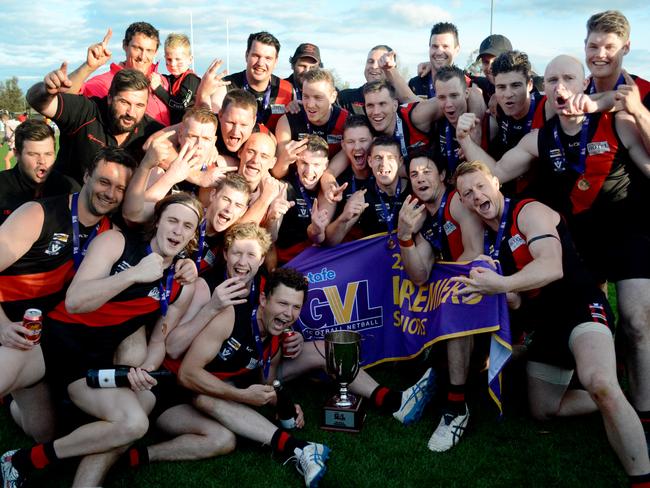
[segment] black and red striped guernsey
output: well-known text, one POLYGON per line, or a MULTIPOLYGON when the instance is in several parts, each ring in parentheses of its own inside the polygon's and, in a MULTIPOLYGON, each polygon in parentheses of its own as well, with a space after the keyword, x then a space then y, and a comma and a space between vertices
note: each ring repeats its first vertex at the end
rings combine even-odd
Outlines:
POLYGON ((442 219, 439 215, 439 210, 433 215, 428 213, 420 231, 423 238, 432 246, 436 259, 451 261, 457 261, 464 251, 461 228, 458 222, 452 217, 450 209, 452 201, 457 191, 446 189, 443 199, 445 205, 442 214, 442 219))
MULTIPOLYGON (((63 299, 66 288, 74 276, 73 253, 73 234, 71 216, 69 205, 69 195, 60 195, 36 201, 42 206, 44 213, 44 220, 40 235, 34 244, 20 259, 0 273, 0 301, 5 312, 12 322, 20 320, 26 308, 38 308, 46 313, 57 303, 63 299)), ((83 245, 95 226, 86 227, 80 224, 80 244, 83 245)), ((112 224, 107 217, 103 217, 97 233, 110 229, 112 224)))
POLYGON ((328 120, 325 125, 317 126, 309 122, 304 107, 301 106, 300 112, 296 114, 288 113, 286 114, 291 132, 291 140, 299 140, 307 135, 312 134, 319 136, 327 142, 329 151, 328 155, 330 159, 341 150, 341 144, 343 136, 343 127, 348 116, 348 111, 337 106, 333 106, 328 120))
MULTIPOLYGON (((44 319, 42 346, 48 376, 57 389, 85 376, 87 370, 93 368, 108 368, 112 366, 115 352, 122 341, 141 327, 153 324, 160 315, 160 280, 148 283, 137 283, 124 290, 93 312, 75 314, 67 312, 64 302, 59 303, 44 319)), ((138 264, 148 253, 147 247, 148 243, 139 236, 126 236, 125 249, 111 269, 112 276, 138 264)), ((169 303, 173 302, 179 297, 182 287, 174 279, 169 303)), ((166 273, 161 280, 166 280, 166 273)))

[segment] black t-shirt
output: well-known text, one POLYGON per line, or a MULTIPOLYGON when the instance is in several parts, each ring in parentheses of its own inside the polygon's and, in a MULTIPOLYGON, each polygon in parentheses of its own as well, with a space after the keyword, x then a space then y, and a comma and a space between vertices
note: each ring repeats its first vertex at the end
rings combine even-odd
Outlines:
POLYGON ((170 74, 163 75, 167 80, 169 85, 167 91, 160 85, 155 91, 156 96, 162 100, 168 106, 171 125, 176 124, 181 122, 186 109, 194 105, 197 91, 201 80, 193 71, 189 70, 179 76, 175 76, 170 74))
POLYGON ((307 229, 311 222, 311 209, 315 200, 318 195, 319 185, 313 190, 306 189, 300 182, 294 164, 292 166, 291 172, 282 180, 288 183, 287 190, 287 201, 296 203, 284 215, 276 243, 276 246, 281 249, 285 249, 297 244, 308 240, 307 229))
POLYGON ((380 232, 393 231, 397 229, 398 219, 399 212, 406 197, 411 192, 410 185, 407 179, 401 178, 394 196, 389 196, 378 188, 376 184, 369 185, 365 197, 365 202, 369 204, 359 218, 358 224, 362 231, 364 236, 372 235, 380 232))
MULTIPOLYGON (((105 146, 118 147, 111 125, 111 119, 110 108, 107 103, 107 98, 87 98, 81 95, 58 94, 58 109, 53 119, 60 130, 60 145, 55 164, 55 169, 73 178, 81 184, 86 165, 90 164, 99 150, 105 146)), ((143 145, 149 136, 164 127, 145 114, 142 119, 119 147, 125 148, 139 162, 144 155, 143 145)))
POLYGON ((0 173, 0 225, 4 222, 11 213, 24 203, 39 198, 45 198, 54 196, 67 194, 79 191, 80 186, 75 180, 56 171, 52 171, 44 183, 39 187, 21 171, 18 164, 13 168, 0 173))

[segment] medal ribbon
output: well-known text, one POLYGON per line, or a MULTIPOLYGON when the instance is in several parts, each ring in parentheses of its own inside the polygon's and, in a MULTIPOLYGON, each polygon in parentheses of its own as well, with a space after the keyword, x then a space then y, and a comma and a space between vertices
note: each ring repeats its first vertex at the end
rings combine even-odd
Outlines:
POLYGON ((100 223, 97 224, 85 241, 83 246, 80 246, 80 238, 78 212, 78 206, 79 192, 72 194, 71 208, 73 236, 73 258, 75 270, 78 269, 89 245, 92 240, 96 235, 100 227, 100 223))
MULTIPOLYGON (((585 113, 581 128, 580 141, 580 151, 578 164, 573 164, 569 166, 580 175, 584 174, 586 163, 587 141, 589 122, 590 116, 585 113)), ((555 144, 557 149, 560 153, 561 161, 561 167, 564 167, 567 163, 566 154, 562 143, 559 136, 558 125, 559 127, 559 119, 553 128, 553 135, 555 144)))
POLYGON ((251 324, 252 332, 255 342, 258 353, 259 360, 263 363, 263 375, 265 382, 268 377, 269 372, 271 363, 271 354, 270 352, 265 362, 263 355, 264 351, 263 344, 260 333, 256 318, 257 314, 257 307, 254 307, 251 316, 251 324))
MULTIPOLYGON (((271 83, 270 79, 268 85, 263 97, 263 110, 258 111, 256 119, 257 123, 261 123, 261 119, 264 117, 262 112, 266 111, 269 107, 270 103, 271 87, 271 83)), ((252 90, 247 80, 246 74, 244 72, 244 77, 245 81, 244 86, 244 90, 251 92, 252 90)))
POLYGON ((490 256, 496 260, 499 258, 501 241, 502 241, 508 215, 508 211, 510 202, 510 198, 504 198, 504 205, 496 239, 493 245, 493 251, 494 252, 490 253, 490 247, 491 247, 488 236, 488 229, 484 229, 484 254, 490 256))
MULTIPOLYGON (((174 272, 175 274, 174 266, 173 262, 166 271, 167 275, 164 287, 163 284, 163 279, 161 278, 158 283, 159 294, 160 296, 159 300, 160 304, 161 314, 164 318, 166 315, 168 310, 170 297, 173 284, 174 272)), ((146 251, 148 256, 153 252, 151 246, 147 245, 146 251)))

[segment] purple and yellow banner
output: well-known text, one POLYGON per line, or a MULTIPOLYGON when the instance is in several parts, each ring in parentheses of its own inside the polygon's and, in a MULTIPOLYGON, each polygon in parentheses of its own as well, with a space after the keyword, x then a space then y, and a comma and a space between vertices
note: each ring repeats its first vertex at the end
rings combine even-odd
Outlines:
POLYGON ((479 262, 465 264, 441 262, 435 264, 428 282, 421 286, 415 285, 408 277, 403 268, 399 248, 388 249, 386 234, 327 248, 311 247, 304 251, 287 265, 304 273, 309 281, 309 293, 297 324, 306 340, 324 339, 326 333, 336 330, 353 330, 362 333, 361 364, 366 367, 385 362, 415 357, 431 344, 446 339, 480 333, 492 333, 489 380, 493 397, 500 406, 499 373, 510 356, 510 332, 505 295, 479 296, 469 299, 455 294, 463 285, 450 279, 456 276, 468 274, 472 267, 486 264, 479 262))

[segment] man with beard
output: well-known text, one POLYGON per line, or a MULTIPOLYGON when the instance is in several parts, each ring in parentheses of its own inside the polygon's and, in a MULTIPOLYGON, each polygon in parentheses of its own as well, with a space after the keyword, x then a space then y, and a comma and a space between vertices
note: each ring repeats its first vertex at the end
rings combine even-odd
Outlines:
MULTIPOLYGON (((388 52, 393 52, 393 49, 386 45, 377 45, 370 50, 367 57, 364 70, 364 76, 367 82, 377 81, 385 79, 385 74, 379 65, 379 61, 384 54, 388 52)), ((365 103, 363 91, 363 86, 353 89, 346 89, 341 91, 338 97, 339 105, 351 114, 364 115, 365 113, 364 107, 365 103)))
POLYGON ((55 134, 51 127, 41 121, 32 119, 26 121, 18 126, 15 132, 16 164, 13 168, 0 173, 0 225, 17 208, 24 203, 31 200, 69 193, 79 189, 77 182, 66 176, 52 170, 56 154, 55 147, 55 134))
POLYGON ((293 56, 289 58, 292 70, 292 74, 284 80, 291 82, 293 89, 293 100, 302 100, 302 91, 303 75, 310 70, 323 67, 320 56, 320 51, 317 45, 307 43, 303 43, 298 46, 293 56))
POLYGON ((137 161, 141 160, 144 154, 142 147, 147 138, 163 127, 145 115, 148 97, 149 83, 145 76, 139 71, 131 69, 122 69, 114 75, 107 98, 87 98, 66 93, 72 85, 67 75, 67 66, 65 61, 59 69, 46 74, 44 81, 36 84, 29 89, 26 98, 32 107, 43 115, 52 119, 60 129, 60 147, 55 164, 55 169, 81 182, 83 177, 82 168, 92 160, 101 147, 109 146, 125 148, 137 161))
MULTIPOLYGON (((70 93, 75 94, 79 93, 89 98, 95 97, 102 98, 107 97, 114 75, 123 69, 134 69, 141 72, 149 81, 153 73, 157 75, 158 63, 153 63, 160 43, 158 30, 148 23, 144 22, 135 22, 127 28, 122 44, 125 54, 125 61, 118 63, 111 63, 109 71, 94 77, 84 83, 87 78, 109 60, 112 54, 108 47, 112 32, 110 28, 101 42, 92 45, 88 48, 86 62, 70 75, 71 86, 70 93)), ((170 124, 170 115, 166 102, 156 96, 154 90, 150 88, 147 102, 146 113, 152 118, 165 126, 170 124)), ((167 78, 161 77, 161 83, 164 89, 168 88, 167 78)))

